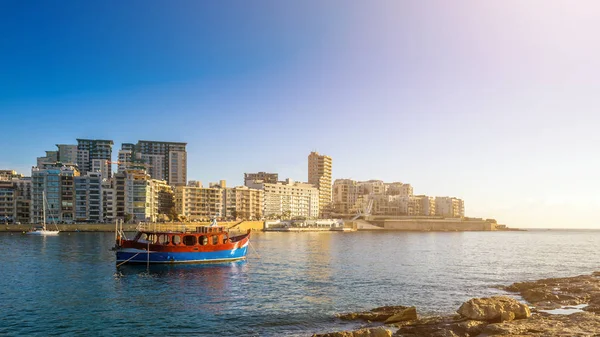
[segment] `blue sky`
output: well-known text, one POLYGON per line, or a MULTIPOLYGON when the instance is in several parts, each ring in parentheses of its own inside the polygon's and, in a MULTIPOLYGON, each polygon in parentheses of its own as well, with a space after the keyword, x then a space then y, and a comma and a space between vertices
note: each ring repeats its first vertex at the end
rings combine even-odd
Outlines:
POLYGON ((334 157, 334 178, 373 179, 411 183, 418 194, 449 195, 465 198, 467 215, 497 218, 500 222, 519 227, 600 227, 594 213, 600 207, 600 160, 598 156, 600 109, 600 5, 593 1, 581 1, 575 6, 565 1, 376 1, 364 2, 318 1, 224 1, 220 2, 112 1, 94 2, 72 1, 1 1, 0 6, 0 116, 4 143, 0 150, 0 166, 28 173, 36 158, 59 143, 75 143, 76 138, 113 139, 117 145, 142 139, 188 142, 189 178, 206 182, 226 179, 230 185, 241 185, 244 172, 269 171, 297 180, 307 180, 307 156, 313 149, 334 157))

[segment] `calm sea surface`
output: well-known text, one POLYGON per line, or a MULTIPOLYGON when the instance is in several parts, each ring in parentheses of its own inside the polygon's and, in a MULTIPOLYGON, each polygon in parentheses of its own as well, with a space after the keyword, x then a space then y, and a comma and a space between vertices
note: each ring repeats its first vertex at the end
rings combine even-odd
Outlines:
POLYGON ((530 279, 586 274, 599 269, 600 231, 537 231, 524 232, 378 233, 254 233, 248 261, 219 265, 164 266, 115 267, 115 256, 110 250, 114 236, 110 233, 62 233, 57 237, 34 237, 8 233, 0 233, 0 335, 145 336, 305 336, 313 333, 354 328, 354 323, 339 322, 333 317, 334 313, 362 310, 384 305, 415 305, 420 313, 448 313, 456 310, 462 302, 472 297, 503 293, 492 286, 530 279))

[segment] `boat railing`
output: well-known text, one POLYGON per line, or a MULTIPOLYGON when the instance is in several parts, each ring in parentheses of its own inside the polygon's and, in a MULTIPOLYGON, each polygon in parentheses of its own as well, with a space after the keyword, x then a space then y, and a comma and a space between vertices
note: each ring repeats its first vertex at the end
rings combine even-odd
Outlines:
POLYGON ((183 233, 188 232, 192 232, 196 231, 196 225, 189 224, 189 225, 182 223, 141 223, 137 225, 137 230, 143 232, 181 232, 183 233))

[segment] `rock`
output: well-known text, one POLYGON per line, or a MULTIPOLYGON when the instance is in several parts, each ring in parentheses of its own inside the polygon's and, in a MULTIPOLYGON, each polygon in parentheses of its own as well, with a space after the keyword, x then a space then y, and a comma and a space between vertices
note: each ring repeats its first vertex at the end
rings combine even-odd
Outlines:
POLYGON ((384 323, 387 324, 399 322, 404 321, 415 320, 418 318, 417 315, 416 307, 413 306, 405 309, 397 313, 386 319, 384 323))
POLYGON ((548 290, 537 288, 533 289, 528 289, 521 292, 521 296, 528 302, 533 303, 544 301, 555 301, 559 300, 559 297, 548 290))
POLYGON ((526 320, 520 320, 489 324, 481 331, 481 336, 533 336, 537 337, 554 336, 596 336, 598 331, 600 331, 600 317, 590 313, 576 313, 571 315, 535 315, 526 320))
POLYGON ((335 332, 323 334, 314 334, 313 337, 391 337, 392 333, 391 331, 382 327, 375 328, 367 328, 351 331, 347 331, 335 332))
POLYGON ((517 301, 509 297, 503 296, 494 296, 490 298, 475 298, 463 303, 457 311, 461 316, 474 320, 493 322, 500 322, 504 320, 521 319, 530 317, 531 313, 528 306, 517 301))
POLYGON ((436 317, 431 317, 408 322, 404 325, 400 327, 394 336, 411 337, 421 337, 425 336, 430 337, 468 337, 477 336, 485 327, 489 323, 481 321, 468 320, 466 321, 459 316, 441 316, 436 317))
POLYGON ((358 319, 367 321, 380 322, 384 322, 390 318, 390 317, 404 313, 406 309, 414 308, 415 312, 414 314, 416 317, 416 308, 412 307, 400 306, 386 306, 382 307, 378 307, 366 312, 361 312, 338 314, 337 317, 346 320, 354 320, 358 319))

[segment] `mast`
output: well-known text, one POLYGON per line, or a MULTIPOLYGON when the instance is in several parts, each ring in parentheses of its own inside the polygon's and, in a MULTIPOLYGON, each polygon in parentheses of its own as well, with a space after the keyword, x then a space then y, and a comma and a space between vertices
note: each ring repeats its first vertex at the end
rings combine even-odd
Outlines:
POLYGON ((43 226, 43 230, 46 230, 46 217, 45 202, 46 200, 45 195, 45 191, 44 189, 42 193, 43 195, 43 201, 42 199, 43 207, 43 217, 42 222, 43 226))

